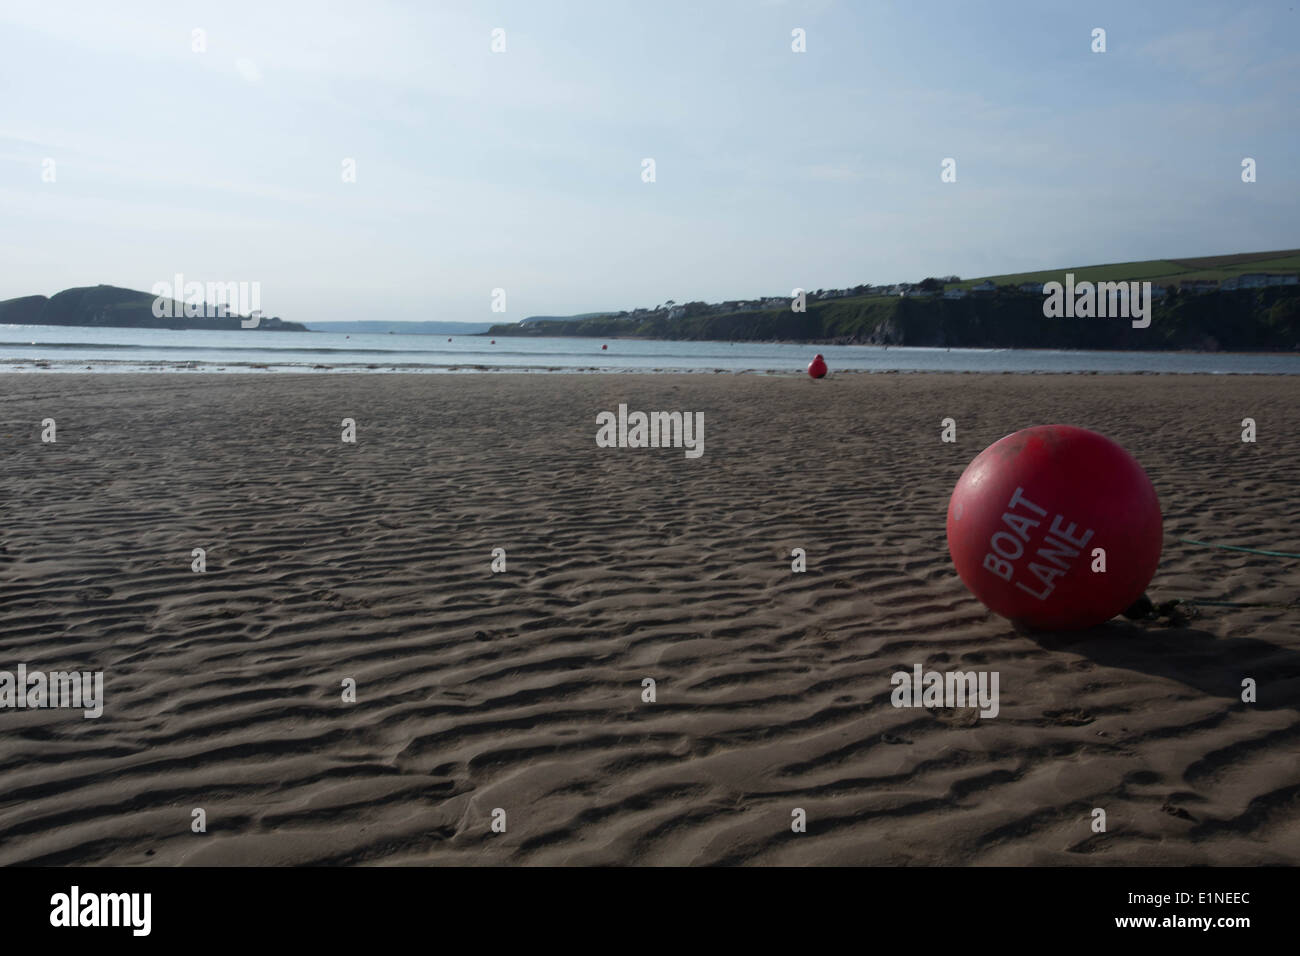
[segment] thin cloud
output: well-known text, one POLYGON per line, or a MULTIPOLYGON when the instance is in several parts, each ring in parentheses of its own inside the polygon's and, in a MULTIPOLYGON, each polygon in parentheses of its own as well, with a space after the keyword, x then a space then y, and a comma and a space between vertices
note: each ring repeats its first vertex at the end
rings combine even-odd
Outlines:
POLYGON ((260 70, 252 60, 244 57, 236 59, 234 66, 236 70, 245 81, 251 84, 259 84, 262 80, 262 75, 260 70))

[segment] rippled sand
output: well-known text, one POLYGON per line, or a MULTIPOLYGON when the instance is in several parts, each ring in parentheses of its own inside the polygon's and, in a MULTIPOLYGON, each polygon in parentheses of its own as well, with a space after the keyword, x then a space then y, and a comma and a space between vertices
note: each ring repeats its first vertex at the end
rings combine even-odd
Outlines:
POLYGON ((1161 376, 857 375, 826 379, 719 375, 623 376, 0 375, 0 668, 104 670, 107 701, 100 720, 61 710, 0 710, 0 863, 805 864, 1300 863, 1300 608, 1300 561, 1186 546, 1179 537, 1300 553, 1300 379, 1161 376), (1060 421, 1103 430, 1130 449, 1151 474, 1165 510, 1166 550, 1150 596, 1269 605, 1205 609, 1186 627, 1113 624, 1077 635, 1021 635, 971 599, 954 574, 943 537, 947 496, 965 464, 987 444, 1025 425, 1060 421), (891 707, 891 673, 915 666, 1000 672, 1000 715, 891 707), (705 413, 705 451, 596 448, 596 413, 618 407, 705 413), (1257 419, 1258 443, 1241 443, 1241 418, 1257 419), (1244 677, 1259 682, 1258 704, 1239 701, 1244 677), (957 419, 958 442, 939 442, 942 418, 957 419), (57 420, 57 444, 40 443, 41 419, 57 420), (340 442, 342 418, 357 420, 357 444, 340 442), (807 573, 791 573, 791 549, 807 549, 807 573), (191 572, 192 548, 206 548, 207 573, 191 572), (1093 808, 1107 811, 1107 833, 1091 831, 1093 808), (791 832, 793 809, 807 811, 807 833, 791 832), (491 572, 493 548, 506 550, 506 573, 491 572), (205 809, 207 833, 191 832, 193 809, 205 809), (642 702, 642 679, 656 680, 657 702, 642 702), (357 703, 340 700, 345 678, 357 682, 357 703), (491 832, 493 809, 505 810, 506 832, 491 832))

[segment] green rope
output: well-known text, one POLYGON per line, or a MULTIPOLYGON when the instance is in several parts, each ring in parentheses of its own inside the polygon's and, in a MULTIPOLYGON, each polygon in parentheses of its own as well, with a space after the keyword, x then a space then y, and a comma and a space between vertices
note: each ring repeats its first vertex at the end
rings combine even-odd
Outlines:
POLYGON ((1210 543, 1188 539, 1178 538, 1180 542, 1188 544, 1269 556, 1300 559, 1300 554, 1262 550, 1244 547, 1210 543))
MULTIPOLYGON (((1170 615, 1178 605, 1232 608, 1240 609, 1249 608, 1267 608, 1288 611, 1300 610, 1300 602, 1281 604, 1261 602, 1233 602, 1221 600, 1192 598, 1165 602, 1157 607, 1148 603, 1149 613, 1156 615, 1170 615)), ((1300 559, 1300 554, 1265 550, 1238 546, 1218 544, 1182 538, 1175 539, 1186 544, 1274 557, 1300 559)))
POLYGON ((1284 610, 1297 610, 1297 604, 1286 605, 1257 602, 1231 602, 1215 600, 1195 599, 1188 599, 1179 603, 1197 606, 1211 606, 1233 608, 1268 608, 1284 610))

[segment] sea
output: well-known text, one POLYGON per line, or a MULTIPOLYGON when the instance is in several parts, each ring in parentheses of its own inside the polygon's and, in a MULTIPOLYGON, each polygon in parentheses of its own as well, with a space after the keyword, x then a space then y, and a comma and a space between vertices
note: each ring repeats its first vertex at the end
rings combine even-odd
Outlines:
POLYGON ((958 349, 733 342, 659 341, 619 339, 507 337, 469 334, 393 334, 240 330, 168 330, 20 325, 0 325, 0 371, 27 373, 89 372, 279 373, 407 373, 476 374, 496 372, 556 373, 671 372, 777 374, 801 374, 815 354, 822 354, 833 372, 1189 373, 1208 374, 1300 374, 1300 353, 1247 353, 1083 351, 1023 349, 958 349))

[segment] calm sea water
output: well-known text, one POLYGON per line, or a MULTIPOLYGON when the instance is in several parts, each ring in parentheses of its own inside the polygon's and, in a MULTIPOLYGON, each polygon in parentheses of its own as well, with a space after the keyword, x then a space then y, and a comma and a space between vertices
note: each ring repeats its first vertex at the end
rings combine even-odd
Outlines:
POLYGON ((708 342, 682 342, 549 338, 497 338, 466 335, 438 335, 307 333, 248 331, 187 331, 0 325, 0 371, 87 372, 191 371, 196 373, 269 372, 420 372, 453 373, 496 371, 561 372, 657 371, 800 373, 816 352, 823 354, 832 371, 1113 372, 1236 373, 1300 374, 1300 354, 990 350, 708 342))

